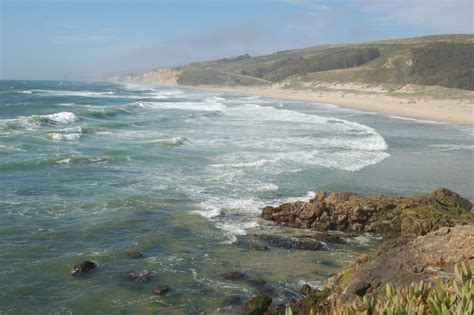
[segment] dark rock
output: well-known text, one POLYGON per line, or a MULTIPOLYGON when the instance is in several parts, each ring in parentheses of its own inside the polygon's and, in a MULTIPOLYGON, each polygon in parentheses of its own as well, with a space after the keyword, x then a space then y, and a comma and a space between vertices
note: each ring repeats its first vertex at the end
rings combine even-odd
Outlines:
POLYGON ((249 284, 255 286, 262 286, 266 284, 265 278, 264 280, 262 277, 257 277, 248 281, 249 284))
POLYGON ((170 290, 169 286, 165 285, 161 285, 152 289, 152 292, 156 295, 161 295, 165 294, 170 290))
POLYGON ((259 290, 258 294, 263 295, 275 297, 277 296, 277 293, 273 288, 269 287, 265 287, 260 290, 259 290))
POLYGON ((354 294, 361 297, 365 295, 367 291, 371 286, 371 284, 367 282, 363 281, 355 281, 355 282, 348 286, 347 291, 349 293, 354 294))
POLYGON ((75 265, 74 265, 72 273, 74 275, 79 275, 84 274, 90 272, 96 268, 96 263, 87 260, 75 265))
POLYGON ((156 277, 156 272, 152 271, 132 271, 128 272, 127 276, 130 281, 133 281, 139 283, 144 283, 149 282, 155 275, 156 277))
POLYGON ((256 245, 255 248, 256 251, 268 251, 268 247, 265 245, 256 245))
POLYGON ((322 243, 316 240, 309 238, 289 237, 281 235, 263 234, 259 236, 259 237, 267 242, 272 245, 283 248, 288 249, 314 250, 318 250, 323 249, 322 243))
POLYGON ((135 259, 138 259, 143 257, 143 255, 140 251, 136 250, 133 250, 127 253, 128 257, 135 259))
POLYGON ((244 278, 245 276, 242 272, 238 271, 231 271, 223 274, 222 277, 226 280, 239 280, 244 278))
POLYGON ((310 285, 306 284, 305 284, 300 288, 300 292, 305 295, 308 296, 312 295, 313 289, 310 285))
POLYGON ((241 303, 241 297, 237 295, 231 295, 226 298, 227 303, 233 305, 240 305, 241 303))
POLYGON ((258 295, 253 298, 244 304, 243 304, 242 308, 243 314, 248 315, 260 315, 265 313, 271 304, 273 299, 268 296, 264 295, 258 295))

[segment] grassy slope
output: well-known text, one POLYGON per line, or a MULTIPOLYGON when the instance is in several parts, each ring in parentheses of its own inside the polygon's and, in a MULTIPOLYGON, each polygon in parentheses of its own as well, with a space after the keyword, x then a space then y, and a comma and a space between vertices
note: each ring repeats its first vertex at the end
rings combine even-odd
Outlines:
POLYGON ((256 69, 269 67, 273 64, 283 64, 289 60, 294 60, 302 57, 306 59, 321 60, 337 54, 342 54, 346 51, 368 48, 377 48, 381 56, 358 67, 306 73, 297 73, 279 81, 285 83, 286 87, 305 88, 312 83, 321 81, 326 82, 354 82, 380 84, 384 84, 388 89, 392 89, 401 84, 414 83, 420 84, 420 76, 416 77, 410 71, 410 64, 412 57, 413 49, 420 48, 437 43, 459 43, 474 45, 474 35, 441 35, 412 38, 408 39, 389 40, 358 44, 325 45, 296 50, 287 51, 235 61, 230 60, 220 61, 210 61, 194 63, 182 68, 183 72, 179 79, 179 83, 189 85, 211 84, 230 85, 264 85, 276 82, 256 73, 256 69))

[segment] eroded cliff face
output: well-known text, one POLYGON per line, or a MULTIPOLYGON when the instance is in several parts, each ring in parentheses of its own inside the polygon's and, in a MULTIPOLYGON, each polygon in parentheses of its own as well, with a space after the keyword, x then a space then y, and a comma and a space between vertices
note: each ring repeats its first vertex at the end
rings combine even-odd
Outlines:
POLYGON ((143 83, 160 85, 165 86, 176 86, 178 85, 177 81, 182 71, 178 68, 159 68, 157 69, 139 74, 131 74, 108 76, 107 80, 115 82, 132 83, 143 83))

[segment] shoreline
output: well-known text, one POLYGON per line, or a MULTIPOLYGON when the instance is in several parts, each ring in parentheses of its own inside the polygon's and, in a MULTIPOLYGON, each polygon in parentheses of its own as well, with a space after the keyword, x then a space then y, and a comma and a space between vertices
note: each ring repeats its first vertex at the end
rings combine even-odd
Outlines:
POLYGON ((319 91, 286 89, 275 86, 253 87, 246 87, 240 86, 236 87, 209 85, 194 86, 182 85, 177 85, 176 88, 185 88, 191 90, 213 92, 220 92, 260 96, 266 98, 280 100, 319 103, 329 104, 351 109, 382 114, 392 116, 461 125, 474 126, 474 104, 469 102, 452 99, 430 99, 418 97, 416 99, 409 94, 405 97, 400 97, 389 95, 382 93, 358 94, 354 91, 349 90, 319 91))

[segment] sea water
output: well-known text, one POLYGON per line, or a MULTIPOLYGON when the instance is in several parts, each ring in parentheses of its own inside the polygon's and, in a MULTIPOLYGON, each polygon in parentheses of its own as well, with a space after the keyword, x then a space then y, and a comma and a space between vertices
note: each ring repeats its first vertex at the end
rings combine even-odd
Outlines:
POLYGON ((0 313, 22 314, 27 313, 174 313, 239 313, 239 307, 227 305, 225 298, 230 295, 240 295, 244 301, 261 290, 243 281, 227 281, 220 276, 228 270, 241 270, 250 279, 261 275, 269 282, 264 288, 278 303, 299 297, 298 287, 306 281, 317 287, 340 267, 373 248, 378 238, 369 234, 350 239, 346 245, 330 245, 323 251, 300 251, 272 247, 266 252, 255 251, 251 244, 265 244, 257 235, 273 228, 258 218, 263 206, 308 199, 318 190, 407 195, 427 193, 442 185, 474 200, 473 131, 470 127, 385 116, 344 109, 327 104, 275 101, 252 96, 199 92, 189 90, 103 83, 42 81, 0 81, 0 313), (97 262, 98 269, 85 277, 71 277, 72 265, 85 259, 97 262), (144 284, 129 282, 127 272, 145 270, 157 272, 156 277, 144 284), (151 288, 160 284, 170 285, 172 291, 162 296, 152 295, 151 288), (145 256, 141 259, 132 259, 126 255, 131 250, 140 250, 145 256))

